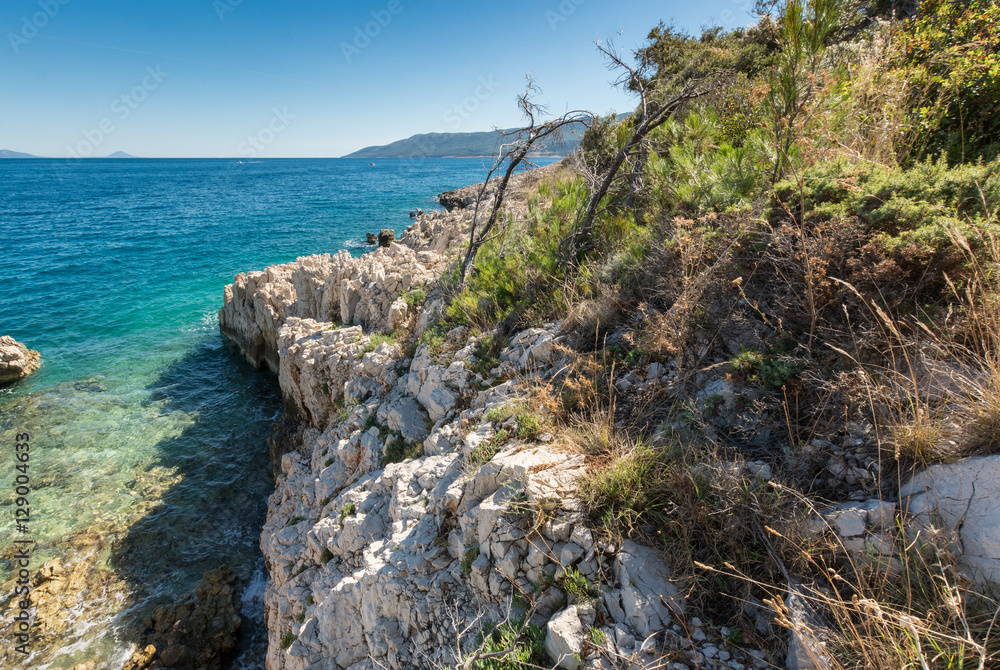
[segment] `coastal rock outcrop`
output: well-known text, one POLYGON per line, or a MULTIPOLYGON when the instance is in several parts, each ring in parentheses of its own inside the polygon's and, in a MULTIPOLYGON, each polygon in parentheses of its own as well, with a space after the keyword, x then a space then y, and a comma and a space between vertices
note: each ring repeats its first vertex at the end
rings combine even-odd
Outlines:
POLYGON ((378 243, 380 247, 389 247, 395 240, 395 231, 392 229, 381 229, 378 235, 378 243))
POLYGON ((252 364, 279 372, 278 339, 281 328, 290 318, 309 319, 329 325, 356 324, 370 330, 392 329, 400 317, 396 301, 410 290, 435 277, 443 270, 444 258, 432 251, 417 251, 397 243, 358 257, 353 257, 347 251, 299 258, 294 262, 270 267, 261 272, 242 273, 234 277, 234 283, 226 287, 224 303, 219 313, 220 330, 235 343, 252 364))
MULTIPOLYGON (((442 193, 438 197, 438 202, 449 211, 468 208, 474 206, 480 193, 481 185, 477 184, 464 187, 442 193)), ((483 202, 487 201, 493 194, 495 189, 489 186, 483 194, 483 202)))
POLYGON ((9 336, 0 336, 0 385, 14 382, 27 376, 39 368, 41 359, 39 352, 29 349, 9 336))
POLYGON ((558 323, 513 334, 499 353, 499 365, 487 372, 476 367, 476 341, 463 326, 435 336, 435 343, 404 342, 372 331, 404 326, 420 334, 443 304, 434 279, 446 269, 468 224, 468 214, 434 212, 420 215, 400 241, 361 257, 315 256, 236 278, 219 318, 223 331, 278 372, 287 412, 271 447, 280 462, 261 542, 269 577, 265 597, 269 670, 404 669, 452 666, 477 650, 485 626, 515 621, 526 599, 552 659, 564 668, 607 666, 611 659, 628 667, 662 667, 680 658, 704 668, 729 668, 724 659, 700 652, 683 637, 685 601, 656 552, 631 542, 602 539, 591 529, 576 490, 586 471, 584 456, 559 450, 540 437, 518 436, 517 419, 507 410, 524 399, 514 377, 522 373, 546 379, 564 364, 558 323), (401 296, 424 281, 427 288, 406 302, 401 296))

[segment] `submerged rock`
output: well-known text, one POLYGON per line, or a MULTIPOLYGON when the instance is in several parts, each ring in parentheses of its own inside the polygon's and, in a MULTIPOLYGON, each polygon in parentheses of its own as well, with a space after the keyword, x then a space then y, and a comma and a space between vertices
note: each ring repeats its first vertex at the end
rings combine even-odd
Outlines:
POLYGON ((39 368, 41 360, 39 352, 29 349, 9 336, 1 336, 0 341, 0 384, 6 384, 22 379, 39 368))

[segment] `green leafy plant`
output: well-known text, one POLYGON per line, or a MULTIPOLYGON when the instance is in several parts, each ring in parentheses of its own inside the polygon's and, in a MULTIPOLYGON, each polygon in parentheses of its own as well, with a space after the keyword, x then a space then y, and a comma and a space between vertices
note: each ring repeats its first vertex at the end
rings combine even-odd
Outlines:
POLYGON ((524 619, 516 619, 499 625, 485 626, 479 638, 479 654, 486 655, 513 649, 512 653, 491 658, 481 658, 472 666, 480 670, 516 670, 549 666, 549 659, 544 649, 545 631, 532 622, 525 625, 524 619))
POLYGON ((342 528, 344 524, 344 521, 348 516, 353 515, 356 511, 356 505, 352 502, 346 502, 341 508, 339 512, 339 521, 342 528))

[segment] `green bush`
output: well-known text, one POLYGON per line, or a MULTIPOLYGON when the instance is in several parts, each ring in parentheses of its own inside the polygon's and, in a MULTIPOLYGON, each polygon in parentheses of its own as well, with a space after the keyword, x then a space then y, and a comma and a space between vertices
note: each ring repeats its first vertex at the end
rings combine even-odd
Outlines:
POLYGON ((904 68, 916 93, 915 112, 921 131, 920 147, 926 155, 946 154, 954 164, 977 158, 992 159, 1000 150, 1000 6, 994 0, 922 0, 917 16, 904 26, 896 43, 900 65, 904 68))
POLYGON ((517 636, 525 620, 516 619, 500 625, 485 627, 480 636, 479 642, 484 654, 503 651, 510 648, 515 649, 512 654, 477 661, 474 667, 480 670, 509 670, 547 667, 551 665, 544 649, 545 631, 533 623, 528 623, 522 634, 517 636))

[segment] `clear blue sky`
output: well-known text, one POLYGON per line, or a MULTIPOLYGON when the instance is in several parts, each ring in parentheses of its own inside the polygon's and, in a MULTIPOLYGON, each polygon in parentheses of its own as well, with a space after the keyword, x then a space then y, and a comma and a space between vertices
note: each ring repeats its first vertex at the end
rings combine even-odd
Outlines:
POLYGON ((750 23, 750 0, 705 0, 701 2, 630 0, 514 0, 475 2, 414 0, 126 0, 4 0, 0 5, 0 148, 46 156, 107 155, 118 150, 145 157, 331 157, 423 132, 476 131, 519 124, 515 101, 530 70, 543 93, 537 98, 556 114, 575 107, 601 113, 631 109, 634 100, 609 86, 610 76, 592 42, 612 37, 622 47, 633 50, 660 19, 696 34, 706 24, 733 27, 750 23))

